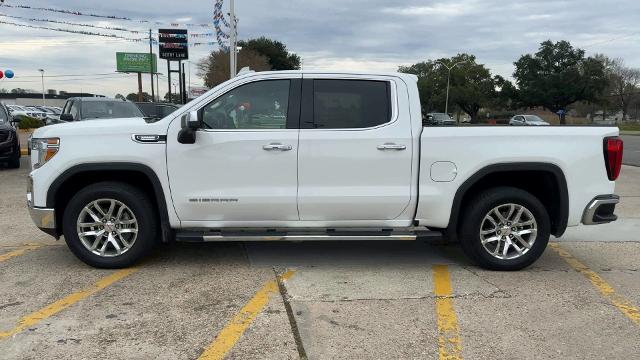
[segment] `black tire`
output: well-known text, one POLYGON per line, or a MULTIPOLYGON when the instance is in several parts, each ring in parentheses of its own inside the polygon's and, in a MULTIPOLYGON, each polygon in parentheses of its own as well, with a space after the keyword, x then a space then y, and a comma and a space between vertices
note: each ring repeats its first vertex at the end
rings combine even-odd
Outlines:
POLYGON ((543 253, 548 243, 550 235, 550 220, 545 207, 535 196, 521 189, 510 187, 494 187, 483 192, 468 202, 468 208, 465 209, 460 228, 460 240, 462 248, 467 256, 481 267, 492 270, 511 271, 523 269, 537 260, 543 253), (525 207, 533 216, 537 224, 537 233, 531 248, 525 253, 514 259, 500 259, 491 255, 487 249, 482 245, 480 231, 485 216, 496 207, 504 204, 515 204, 525 207))
POLYGON ((9 159, 8 166, 8 167, 12 169, 16 169, 20 168, 20 152, 18 151, 16 156, 10 160, 9 159))
POLYGON ((156 241, 158 222, 155 212, 151 205, 153 203, 145 193, 139 189, 126 183, 108 181, 92 184, 81 190, 70 200, 64 212, 63 219, 63 232, 66 243, 72 252, 81 260, 87 264, 99 268, 122 268, 131 266, 151 251, 156 241), (111 257, 104 257, 94 253, 84 246, 77 232, 77 220, 83 208, 94 200, 107 198, 116 200, 127 206, 134 214, 138 224, 137 238, 129 250, 119 255, 111 257))

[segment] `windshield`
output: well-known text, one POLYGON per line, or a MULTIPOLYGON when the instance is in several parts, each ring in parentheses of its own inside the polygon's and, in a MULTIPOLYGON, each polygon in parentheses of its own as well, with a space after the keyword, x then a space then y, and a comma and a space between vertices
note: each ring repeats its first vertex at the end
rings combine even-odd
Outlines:
POLYGON ((140 109, 147 117, 158 118, 163 118, 168 115, 172 113, 177 107, 170 105, 150 103, 137 103, 137 105, 140 109))
POLYGON ((535 115, 524 115, 525 118, 527 122, 545 122, 544 120, 539 117, 535 115))
POLYGON ((118 118, 143 117, 144 116, 137 106, 131 102, 119 101, 82 101, 81 120, 101 119, 118 118))

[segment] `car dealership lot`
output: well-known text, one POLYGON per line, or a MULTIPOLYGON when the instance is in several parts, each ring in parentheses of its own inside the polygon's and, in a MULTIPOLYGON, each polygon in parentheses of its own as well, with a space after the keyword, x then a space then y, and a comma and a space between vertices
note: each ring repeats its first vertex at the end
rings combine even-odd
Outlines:
POLYGON ((200 356, 238 358, 294 359, 303 356, 314 359, 346 358, 437 358, 440 353, 453 359, 504 358, 634 358, 640 354, 640 200, 640 168, 624 166, 616 192, 623 197, 617 213, 623 218, 615 224, 571 229, 530 268, 512 273, 484 271, 470 264, 456 245, 447 245, 437 239, 426 242, 236 243, 174 244, 160 246, 154 254, 135 268, 117 271, 93 269, 80 262, 67 249, 63 241, 56 241, 36 229, 27 215, 24 193, 28 161, 25 157, 20 170, 0 169, 0 352, 3 358, 137 358, 192 359, 200 356))

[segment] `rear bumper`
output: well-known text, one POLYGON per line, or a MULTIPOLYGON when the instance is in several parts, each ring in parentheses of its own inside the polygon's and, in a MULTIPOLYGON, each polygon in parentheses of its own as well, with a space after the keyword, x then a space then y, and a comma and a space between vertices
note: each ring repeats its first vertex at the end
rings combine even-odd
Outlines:
POLYGON ((610 194, 608 195, 600 195, 595 197, 587 206, 584 211, 582 219, 582 223, 586 225, 593 225, 607 223, 617 220, 617 217, 614 213, 615 205, 619 203, 619 195, 610 194))

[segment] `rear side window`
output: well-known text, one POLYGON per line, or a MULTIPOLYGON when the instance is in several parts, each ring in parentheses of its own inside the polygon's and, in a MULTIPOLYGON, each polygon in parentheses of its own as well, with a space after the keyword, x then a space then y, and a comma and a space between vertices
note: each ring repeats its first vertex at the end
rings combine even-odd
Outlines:
POLYGON ((391 118, 391 112, 389 82, 383 81, 356 80, 313 80, 313 128, 331 129, 352 128, 367 128, 377 126, 389 122, 391 118))

